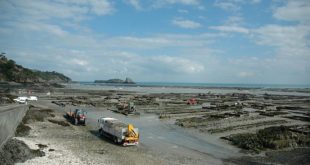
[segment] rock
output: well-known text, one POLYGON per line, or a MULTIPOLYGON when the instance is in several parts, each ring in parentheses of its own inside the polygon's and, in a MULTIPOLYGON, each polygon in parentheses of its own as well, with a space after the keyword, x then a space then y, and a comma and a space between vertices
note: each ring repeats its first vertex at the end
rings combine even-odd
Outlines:
POLYGON ((108 83, 123 84, 135 84, 135 83, 132 79, 127 77, 125 80, 125 81, 120 79, 116 79, 102 80, 95 80, 94 83, 108 83))
POLYGON ((124 83, 124 81, 120 79, 111 79, 107 80, 95 80, 94 83, 124 83))

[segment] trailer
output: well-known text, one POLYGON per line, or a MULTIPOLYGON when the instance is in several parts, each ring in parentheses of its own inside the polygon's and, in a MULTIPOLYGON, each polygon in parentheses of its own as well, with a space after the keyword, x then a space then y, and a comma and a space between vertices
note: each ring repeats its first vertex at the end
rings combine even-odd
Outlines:
POLYGON ((134 102, 120 102, 120 103, 115 106, 117 107, 108 108, 108 110, 110 110, 116 113, 120 113, 127 116, 128 115, 140 115, 140 113, 136 111, 136 106, 135 108, 134 102))
POLYGON ((114 112, 118 112, 121 113, 125 115, 133 114, 137 111, 136 110, 134 103, 132 102, 126 103, 128 102, 121 102, 123 103, 119 103, 117 106, 117 110, 114 112))
POLYGON ((108 118, 110 117, 105 118, 103 117, 98 120, 99 126, 99 134, 103 136, 107 137, 114 141, 114 143, 124 145, 122 146, 137 145, 139 144, 139 132, 138 128, 133 128, 135 127, 131 124, 126 124, 114 118, 108 118))

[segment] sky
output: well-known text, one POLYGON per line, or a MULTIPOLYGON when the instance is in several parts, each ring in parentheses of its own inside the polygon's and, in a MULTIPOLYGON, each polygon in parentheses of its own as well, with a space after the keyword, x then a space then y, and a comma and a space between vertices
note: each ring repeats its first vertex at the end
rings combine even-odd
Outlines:
POLYGON ((290 84, 310 84, 310 0, 112 0, 0 0, 0 52, 5 52, 7 57, 28 68, 46 71, 55 71, 63 73, 76 81, 91 81, 101 79, 122 78, 129 77, 138 82, 180 82, 215 83, 290 84))

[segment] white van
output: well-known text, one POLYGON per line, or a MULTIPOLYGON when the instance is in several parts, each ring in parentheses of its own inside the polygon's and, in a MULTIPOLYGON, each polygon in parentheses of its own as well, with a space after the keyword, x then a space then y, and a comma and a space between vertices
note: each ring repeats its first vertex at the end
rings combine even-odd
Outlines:
POLYGON ((38 97, 36 96, 31 96, 27 98, 27 100, 32 101, 38 101, 38 97))
POLYGON ((13 100, 17 102, 19 102, 17 103, 23 104, 27 103, 27 99, 29 98, 26 97, 19 97, 13 100))

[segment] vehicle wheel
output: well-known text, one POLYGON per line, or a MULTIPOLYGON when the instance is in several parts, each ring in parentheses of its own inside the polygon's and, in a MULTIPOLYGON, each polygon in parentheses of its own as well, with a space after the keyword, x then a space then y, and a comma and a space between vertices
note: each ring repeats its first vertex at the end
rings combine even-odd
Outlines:
POLYGON ((118 144, 117 138, 115 136, 114 138, 114 143, 117 144, 118 144))
POLYGON ((77 125, 78 125, 78 119, 75 119, 75 120, 74 124, 77 125))
POLYGON ((100 136, 104 135, 102 133, 102 129, 97 130, 99 131, 99 136, 100 136))

